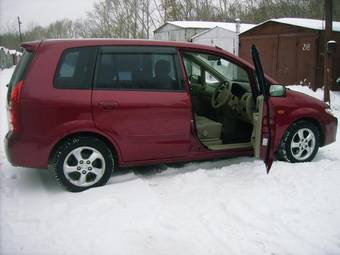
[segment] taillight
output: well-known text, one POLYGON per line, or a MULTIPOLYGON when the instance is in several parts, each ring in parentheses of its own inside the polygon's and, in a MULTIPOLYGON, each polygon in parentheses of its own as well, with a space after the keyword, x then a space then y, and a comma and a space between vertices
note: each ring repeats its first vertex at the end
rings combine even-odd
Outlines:
POLYGON ((10 99, 8 107, 9 127, 10 131, 15 132, 18 130, 19 109, 20 97, 20 96, 23 84, 23 80, 21 80, 15 85, 13 91, 12 89, 10 99))

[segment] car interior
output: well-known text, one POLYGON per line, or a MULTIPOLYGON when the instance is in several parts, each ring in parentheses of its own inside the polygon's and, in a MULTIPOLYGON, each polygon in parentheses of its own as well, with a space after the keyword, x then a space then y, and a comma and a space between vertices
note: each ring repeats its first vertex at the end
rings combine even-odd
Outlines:
POLYGON ((260 116, 262 116, 262 104, 261 95, 256 100, 252 93, 249 77, 247 71, 235 64, 227 60, 214 55, 192 52, 185 52, 183 56, 186 71, 189 82, 193 113, 193 117, 198 137, 203 144, 212 150, 218 150, 250 147, 255 145, 260 139, 260 131, 258 127, 262 125, 260 116))

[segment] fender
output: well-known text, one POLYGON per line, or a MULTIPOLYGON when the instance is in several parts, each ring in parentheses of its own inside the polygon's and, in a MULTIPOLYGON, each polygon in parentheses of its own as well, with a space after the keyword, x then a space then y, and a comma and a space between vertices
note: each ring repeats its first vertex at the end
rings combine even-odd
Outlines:
POLYGON ((51 131, 53 132, 49 134, 49 137, 53 137, 53 139, 49 141, 48 150, 50 154, 57 144, 65 138, 69 136, 81 133, 91 133, 96 134, 105 138, 111 145, 115 150, 118 162, 121 162, 122 154, 119 146, 116 140, 113 136, 106 133, 98 129, 94 124, 92 120, 77 120, 65 123, 64 123, 51 131))
MULTIPOLYGON (((306 119, 311 120, 316 123, 318 123, 318 127, 321 128, 322 135, 324 132, 324 128, 322 124, 316 117, 321 115, 317 109, 308 107, 302 107, 304 108, 299 108, 281 115, 280 115, 276 113, 276 132, 277 130, 274 140, 274 148, 276 148, 277 149, 286 130, 294 123, 300 120, 306 119)), ((284 110, 287 111, 287 109, 284 110)))

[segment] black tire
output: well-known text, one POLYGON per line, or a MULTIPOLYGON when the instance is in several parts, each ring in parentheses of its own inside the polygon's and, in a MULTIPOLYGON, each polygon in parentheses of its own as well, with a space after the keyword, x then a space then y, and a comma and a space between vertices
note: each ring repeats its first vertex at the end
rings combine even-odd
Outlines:
POLYGON ((81 136, 68 139, 61 144, 54 152, 52 156, 52 160, 49 166, 51 170, 53 170, 59 183, 71 192, 80 192, 90 188, 105 185, 113 173, 114 167, 114 159, 111 151, 105 143, 98 138, 89 136, 81 136), (69 173, 66 169, 72 169, 69 173))
POLYGON ((288 128, 283 137, 280 143, 278 151, 278 158, 292 163, 307 162, 312 161, 318 151, 320 144, 320 134, 319 130, 313 123, 305 121, 298 121, 293 124, 288 128), (307 139, 309 134, 311 134, 311 140, 307 139), (303 139, 299 138, 303 136, 303 139))

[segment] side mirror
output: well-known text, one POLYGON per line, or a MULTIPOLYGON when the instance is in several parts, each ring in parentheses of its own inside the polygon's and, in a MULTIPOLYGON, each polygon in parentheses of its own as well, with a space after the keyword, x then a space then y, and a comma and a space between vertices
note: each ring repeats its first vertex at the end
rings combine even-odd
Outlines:
POLYGON ((338 77, 336 81, 336 84, 340 86, 340 77, 338 77))
POLYGON ((286 95, 286 90, 285 86, 276 84, 275 85, 271 85, 269 91, 270 96, 275 97, 282 97, 286 95))

